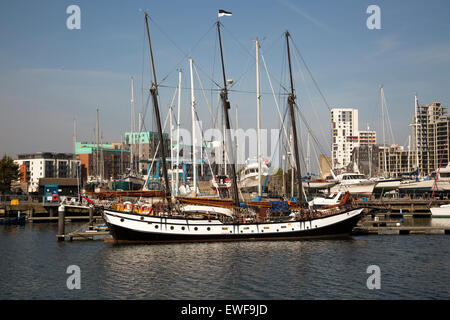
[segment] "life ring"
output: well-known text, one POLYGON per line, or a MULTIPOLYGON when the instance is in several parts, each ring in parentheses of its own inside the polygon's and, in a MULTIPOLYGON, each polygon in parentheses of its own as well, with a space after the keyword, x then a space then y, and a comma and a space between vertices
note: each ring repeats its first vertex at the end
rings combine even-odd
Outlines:
POLYGON ((140 213, 143 214, 147 215, 151 213, 152 212, 152 208, 150 205, 146 204, 145 204, 140 207, 140 213))
POLYGON ((133 204, 131 202, 127 201, 128 202, 124 202, 122 206, 122 211, 125 212, 132 212, 133 210, 133 204))

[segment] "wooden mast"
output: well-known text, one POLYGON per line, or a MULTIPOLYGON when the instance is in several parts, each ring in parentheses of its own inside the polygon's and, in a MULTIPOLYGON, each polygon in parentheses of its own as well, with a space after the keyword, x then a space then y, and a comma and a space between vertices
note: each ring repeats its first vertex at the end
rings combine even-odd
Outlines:
POLYGON ((153 76, 153 80, 152 85, 150 91, 152 97, 158 130, 159 134, 161 150, 162 163, 163 173, 163 177, 165 181, 165 188, 166 198, 168 202, 169 206, 169 212, 172 206, 171 199, 171 191, 169 183, 166 161, 166 151, 164 139, 162 130, 161 121, 158 103, 157 96, 157 80, 156 75, 153 55, 151 43, 149 27, 148 22, 148 15, 149 14, 145 13, 145 19, 148 39, 150 55, 152 67, 153 76))
POLYGON ((230 108, 230 103, 228 100, 228 95, 226 83, 225 69, 224 67, 223 52, 221 36, 220 27, 220 21, 217 21, 217 26, 220 48, 221 60, 222 66, 222 70, 224 85, 220 95, 222 100, 224 116, 225 116, 225 124, 226 126, 224 134, 229 134, 229 148, 227 148, 227 153, 230 157, 229 165, 231 170, 232 194, 233 205, 237 208, 240 204, 239 205, 239 200, 237 182, 236 175, 235 160, 233 156, 233 150, 231 146, 230 121, 228 111, 230 108))
POLYGON ((300 166, 298 145, 297 136, 297 131, 295 119, 295 114, 294 109, 295 101, 296 97, 294 91, 292 73, 290 52, 289 41, 289 37, 290 35, 288 31, 285 32, 286 39, 288 59, 290 78, 291 92, 288 96, 288 101, 290 112, 291 124, 294 143, 294 151, 296 170, 295 169, 296 181, 297 189, 300 203, 305 199, 303 197, 301 175, 300 166))

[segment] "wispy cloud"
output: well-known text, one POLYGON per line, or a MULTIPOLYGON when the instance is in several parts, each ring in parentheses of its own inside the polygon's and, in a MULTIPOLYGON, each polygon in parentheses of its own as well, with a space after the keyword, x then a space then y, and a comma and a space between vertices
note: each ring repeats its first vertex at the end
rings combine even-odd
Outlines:
POLYGON ((328 31, 331 31, 331 29, 326 25, 313 17, 303 10, 298 7, 287 1, 280 0, 279 2, 285 6, 289 8, 308 20, 318 27, 322 28, 328 31))
POLYGON ((386 53, 391 52, 398 48, 401 44, 401 41, 398 40, 396 35, 388 35, 379 39, 376 43, 376 51, 371 55, 374 56, 378 56, 386 53))
POLYGON ((431 46, 421 47, 416 50, 411 50, 407 53, 407 57, 416 63, 425 64, 443 64, 450 63, 450 43, 443 43, 431 46))

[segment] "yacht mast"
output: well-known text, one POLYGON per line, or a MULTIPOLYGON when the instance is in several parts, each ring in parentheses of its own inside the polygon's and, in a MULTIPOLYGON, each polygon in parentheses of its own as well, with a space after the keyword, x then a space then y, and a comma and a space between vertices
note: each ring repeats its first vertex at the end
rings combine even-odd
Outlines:
POLYGON ((169 107, 169 114, 170 138, 170 155, 171 179, 171 190, 174 190, 174 175, 173 150, 173 107, 171 104, 169 107))
MULTIPOLYGON (((235 131, 236 133, 239 128, 238 123, 238 106, 236 103, 235 116, 235 131)), ((235 151, 236 149, 236 160, 238 159, 239 151, 240 153, 239 148, 238 142, 236 139, 235 151)), ((237 160, 236 162, 236 166, 238 171, 239 171, 240 165, 237 160)))
POLYGON ((419 133, 418 114, 418 100, 416 92, 414 96, 415 102, 415 140, 416 158, 416 163, 417 169, 419 172, 419 133))
POLYGON ((100 167, 100 179, 102 185, 105 177, 104 164, 104 157, 103 140, 103 131, 101 134, 100 146, 101 144, 100 150, 101 148, 100 158, 101 156, 100 167))
POLYGON ((134 115, 135 117, 134 98, 134 79, 131 75, 131 98, 130 103, 131 101, 130 128, 130 141, 129 139, 130 145, 130 174, 133 175, 134 171, 134 151, 133 153, 134 147, 134 130, 135 120, 134 115))
POLYGON ((230 159, 230 165, 232 188, 232 194, 233 204, 236 208, 240 206, 239 200, 237 183, 236 176, 235 161, 234 161, 232 144, 230 130, 230 121, 228 111, 230 108, 230 103, 228 100, 228 95, 226 83, 225 69, 224 65, 222 44, 220 28, 220 21, 217 21, 217 26, 220 48, 221 60, 222 66, 222 70, 224 85, 223 89, 221 91, 221 96, 223 107, 224 117, 225 115, 226 134, 229 135, 229 146, 226 151, 230 159))
POLYGON ((410 163, 410 158, 411 142, 411 135, 409 135, 408 138, 408 173, 411 172, 410 163))
POLYGON ((99 121, 99 108, 97 108, 96 111, 96 127, 97 145, 96 164, 96 178, 97 180, 99 176, 100 166, 100 146, 99 121))
POLYGON ((306 175, 309 176, 311 175, 311 160, 310 143, 310 133, 308 130, 307 135, 307 143, 306 160, 306 175))
POLYGON ((80 198, 80 185, 78 167, 78 163, 76 153, 76 141, 77 133, 76 120, 75 118, 73 123, 74 125, 73 141, 74 143, 74 157, 75 163, 74 161, 75 171, 75 175, 74 175, 77 180, 77 186, 78 198, 80 198))
POLYGON ((170 193, 170 187, 168 177, 167 167, 166 162, 166 148, 162 128, 159 108, 158 104, 157 93, 157 87, 158 87, 155 68, 153 55, 151 43, 149 27, 148 22, 148 15, 149 14, 145 13, 145 18, 147 33, 150 54, 152 69, 153 76, 153 80, 150 92, 152 96, 153 103, 160 141, 161 153, 162 160, 163 174, 165 185, 166 198, 168 202, 170 212, 172 205, 170 193))
POLYGON ((197 142, 196 135, 196 128, 195 123, 196 125, 195 116, 195 97, 194 92, 193 69, 193 61, 190 57, 189 61, 190 65, 190 69, 191 91, 191 103, 192 125, 192 160, 193 176, 193 180, 194 192, 196 196, 197 194, 197 163, 196 146, 197 142))
POLYGON ((261 164, 261 108, 261 103, 260 82, 259 59, 259 48, 260 48, 258 39, 256 39, 256 81, 257 91, 256 95, 257 97, 257 150, 258 172, 258 195, 262 197, 261 174, 262 167, 261 164))
POLYGON ((142 147, 141 138, 143 123, 142 112, 139 112, 138 115, 138 128, 139 132, 137 141, 138 145, 138 158, 137 171, 138 175, 140 175, 142 171, 142 165, 140 161, 141 160, 143 159, 143 152, 142 147))
POLYGON ((177 147, 176 168, 176 190, 175 194, 177 195, 178 194, 179 186, 179 177, 178 173, 179 163, 180 143, 180 115, 181 95, 181 88, 182 72, 180 68, 179 72, 178 91, 178 100, 177 121, 177 147))
MULTIPOLYGON (((294 198, 294 184, 295 176, 294 174, 295 170, 293 165, 292 163, 291 172, 291 198, 294 198)), ((290 136, 290 145, 293 145, 293 136, 292 131, 291 129, 290 136)), ((290 157, 287 158, 292 158, 292 157, 291 153, 287 153, 290 154, 290 157)))
POLYGON ((121 176, 123 173, 123 149, 124 139, 122 135, 121 136, 121 140, 120 151, 121 149, 120 164, 119 175, 121 176))
POLYGON ((383 87, 381 84, 380 89, 380 95, 382 114, 382 127, 383 137, 383 141, 384 153, 383 151, 384 157, 384 174, 385 178, 387 177, 386 174, 387 171, 388 173, 387 166, 387 158, 386 153, 387 155, 385 136, 385 127, 384 120, 385 122, 384 109, 384 103, 383 105, 384 98, 384 94, 383 87))
POLYGON ((300 165, 298 144, 297 137, 297 131, 295 119, 295 114, 294 109, 295 101, 296 97, 294 92, 292 72, 291 59, 290 54, 289 39, 290 35, 287 30, 285 33, 287 48, 290 79, 291 92, 288 96, 288 101, 290 112, 291 124, 294 143, 295 162, 296 170, 295 175, 296 173, 296 178, 297 190, 300 202, 303 202, 304 198, 303 197, 303 191, 302 186, 300 165))

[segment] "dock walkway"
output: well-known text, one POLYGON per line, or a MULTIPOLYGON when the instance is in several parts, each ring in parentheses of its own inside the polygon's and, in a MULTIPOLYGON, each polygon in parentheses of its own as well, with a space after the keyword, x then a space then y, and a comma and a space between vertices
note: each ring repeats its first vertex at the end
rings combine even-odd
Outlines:
POLYGON ((399 213, 402 214, 408 213, 412 215, 418 215, 431 216, 430 207, 437 207, 444 204, 450 204, 450 200, 433 200, 430 204, 430 200, 422 199, 412 199, 406 198, 392 199, 388 199, 369 199, 365 201, 361 199, 356 200, 356 205, 364 207, 366 213, 371 213, 377 211, 382 211, 391 214, 399 213))

